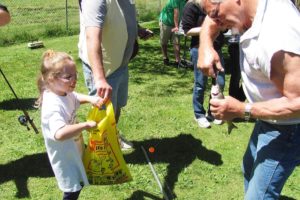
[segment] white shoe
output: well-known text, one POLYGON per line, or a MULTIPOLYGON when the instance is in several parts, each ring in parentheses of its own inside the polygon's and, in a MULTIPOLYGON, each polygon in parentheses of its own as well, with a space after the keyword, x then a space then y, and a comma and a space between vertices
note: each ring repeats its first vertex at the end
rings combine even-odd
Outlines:
POLYGON ((213 123, 217 125, 220 125, 224 122, 221 120, 215 119, 214 118, 213 123))
POLYGON ((122 135, 118 133, 120 147, 122 151, 130 150, 133 149, 133 143, 125 139, 122 135))
POLYGON ((210 123, 209 122, 206 118, 204 114, 203 116, 198 117, 200 118, 195 118, 196 122, 198 123, 199 127, 204 128, 209 128, 210 127, 210 123))

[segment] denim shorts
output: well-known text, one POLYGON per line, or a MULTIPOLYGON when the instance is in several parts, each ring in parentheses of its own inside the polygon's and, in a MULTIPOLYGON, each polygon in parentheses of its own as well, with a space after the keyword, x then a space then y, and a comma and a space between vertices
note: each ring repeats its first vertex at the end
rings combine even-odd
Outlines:
MULTIPOLYGON (((128 66, 122 66, 106 78, 106 79, 108 83, 112 88, 112 95, 111 99, 114 109, 115 112, 119 109, 125 106, 126 106, 128 97, 128 83, 129 77, 128 70, 128 66)), ((85 80, 85 83, 89 91, 89 95, 96 95, 96 89, 94 83, 94 81, 91 68, 87 63, 82 62, 83 71, 85 80)))

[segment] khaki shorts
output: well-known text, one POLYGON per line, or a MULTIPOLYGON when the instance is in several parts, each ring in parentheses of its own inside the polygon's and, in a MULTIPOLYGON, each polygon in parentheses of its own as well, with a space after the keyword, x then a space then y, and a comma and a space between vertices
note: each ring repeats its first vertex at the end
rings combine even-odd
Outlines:
POLYGON ((171 40, 172 38, 173 44, 177 44, 178 46, 179 42, 179 36, 175 34, 175 33, 171 31, 173 27, 172 27, 165 25, 161 22, 159 22, 160 30, 160 41, 161 45, 167 45, 169 40, 171 40))

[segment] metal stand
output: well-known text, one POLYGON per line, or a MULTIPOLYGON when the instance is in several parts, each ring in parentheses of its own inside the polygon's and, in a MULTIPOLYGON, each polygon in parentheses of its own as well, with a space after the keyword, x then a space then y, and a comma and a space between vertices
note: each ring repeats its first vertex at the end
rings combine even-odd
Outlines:
POLYGON ((187 40, 188 36, 184 35, 184 48, 183 48, 184 50, 183 55, 183 59, 182 59, 180 64, 184 67, 187 68, 193 68, 193 63, 190 61, 186 59, 187 44, 187 40))

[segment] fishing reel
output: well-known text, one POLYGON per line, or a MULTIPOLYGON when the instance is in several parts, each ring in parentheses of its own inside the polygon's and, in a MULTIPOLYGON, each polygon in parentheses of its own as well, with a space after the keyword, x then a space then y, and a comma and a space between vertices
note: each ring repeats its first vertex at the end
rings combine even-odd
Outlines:
POLYGON ((27 127, 27 130, 31 130, 30 129, 28 125, 28 121, 30 121, 30 119, 29 119, 24 115, 22 115, 18 117, 18 120, 20 124, 27 127))
POLYGON ((18 106, 23 112, 25 114, 18 117, 18 122, 19 120, 20 124, 27 127, 27 130, 31 130, 30 129, 28 125, 28 121, 35 132, 37 134, 38 134, 38 130, 35 125, 33 121, 34 120, 30 118, 29 115, 26 110, 22 109, 22 107, 18 97, 17 96, 15 92, 10 84, 7 79, 1 68, 0 67, 0 72, 4 78, 7 84, 15 97, 18 106))

